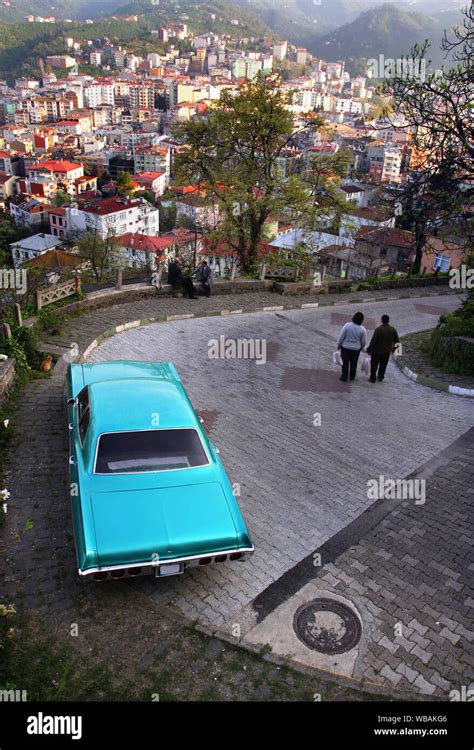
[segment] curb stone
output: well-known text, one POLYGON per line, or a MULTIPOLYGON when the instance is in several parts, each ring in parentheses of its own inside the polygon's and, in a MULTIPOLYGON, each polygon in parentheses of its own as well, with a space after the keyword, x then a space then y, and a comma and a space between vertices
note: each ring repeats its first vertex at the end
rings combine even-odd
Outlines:
POLYGON ((412 381, 436 390, 445 392, 453 395, 470 398, 474 398, 474 389, 469 389, 445 383, 434 378, 423 375, 415 372, 406 366, 398 362, 398 357, 392 357, 400 371, 412 381))
MULTIPOLYGON (((211 311, 204 311, 171 315, 158 315, 152 318, 137 320, 116 326, 107 330, 89 344, 77 361, 84 362, 88 355, 101 343, 107 338, 130 329, 147 326, 152 323, 156 323, 196 318, 258 313, 264 312, 269 313, 288 310, 307 309, 320 307, 355 304, 355 300, 335 300, 327 301, 322 299, 318 302, 289 304, 274 306, 267 306, 243 309, 211 311)), ((398 299, 406 299, 406 295, 389 297, 380 297, 357 301, 366 304, 370 302, 392 301, 398 299)), ((443 385, 442 390, 448 390, 448 386, 443 385)), ((418 382, 423 382, 423 378, 419 377, 418 382)), ((456 394, 458 391, 448 391, 456 394)), ((468 393, 459 395, 472 395, 468 393)))

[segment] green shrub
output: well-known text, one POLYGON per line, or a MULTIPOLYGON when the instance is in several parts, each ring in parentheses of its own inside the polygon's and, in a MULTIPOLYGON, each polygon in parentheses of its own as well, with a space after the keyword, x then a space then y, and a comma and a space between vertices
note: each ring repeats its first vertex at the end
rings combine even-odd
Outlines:
POLYGON ((434 365, 442 368, 449 372, 468 375, 474 375, 474 293, 471 292, 460 308, 454 312, 441 316, 437 328, 432 332, 429 350, 430 358, 434 365))
POLYGON ((431 360, 434 365, 439 367, 447 372, 465 375, 474 375, 474 338, 460 337, 443 337, 438 336, 431 342, 431 360))
POLYGON ((29 373, 31 368, 28 363, 27 357, 24 349, 20 342, 13 336, 9 341, 5 342, 0 348, 1 351, 14 360, 15 369, 16 373, 23 375, 29 373))
POLYGON ((6 605, 0 602, 0 653, 5 647, 6 642, 14 636, 14 630, 11 624, 11 619, 16 613, 15 607, 12 605, 6 605))
POLYGON ((58 315, 52 307, 48 307, 41 310, 38 316, 38 327, 43 331, 53 334, 59 332, 60 324, 58 315))

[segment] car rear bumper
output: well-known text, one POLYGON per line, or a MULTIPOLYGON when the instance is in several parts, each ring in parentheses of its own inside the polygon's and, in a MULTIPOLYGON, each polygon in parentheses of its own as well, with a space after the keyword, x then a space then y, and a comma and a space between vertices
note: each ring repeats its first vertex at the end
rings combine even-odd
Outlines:
POLYGON ((250 558, 254 551, 254 546, 219 551, 209 554, 179 557, 160 560, 156 562, 135 563, 95 567, 86 570, 78 569, 79 576, 83 578, 92 578, 96 580, 105 580, 138 577, 144 575, 157 575, 157 571, 161 565, 180 564, 181 573, 192 567, 204 567, 212 563, 220 563, 228 561, 244 562, 250 558))

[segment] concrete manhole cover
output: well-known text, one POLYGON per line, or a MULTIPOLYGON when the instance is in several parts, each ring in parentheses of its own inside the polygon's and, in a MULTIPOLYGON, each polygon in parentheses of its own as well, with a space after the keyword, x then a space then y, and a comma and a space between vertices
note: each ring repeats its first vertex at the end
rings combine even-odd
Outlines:
POLYGON ((299 607, 294 616, 293 627, 298 638, 309 648, 325 654, 340 654, 350 650, 358 644, 361 636, 361 624, 357 615, 346 605, 338 601, 326 598, 318 598, 299 607))

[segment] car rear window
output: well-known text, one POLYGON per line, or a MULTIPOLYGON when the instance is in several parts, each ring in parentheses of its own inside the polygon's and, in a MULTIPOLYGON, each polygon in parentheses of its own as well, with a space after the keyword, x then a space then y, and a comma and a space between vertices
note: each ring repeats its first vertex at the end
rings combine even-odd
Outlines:
POLYGON ((209 462, 196 429, 164 429, 124 432, 103 434, 99 437, 95 469, 95 474, 106 474, 148 472, 182 469, 205 465, 209 462))

